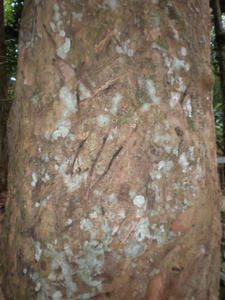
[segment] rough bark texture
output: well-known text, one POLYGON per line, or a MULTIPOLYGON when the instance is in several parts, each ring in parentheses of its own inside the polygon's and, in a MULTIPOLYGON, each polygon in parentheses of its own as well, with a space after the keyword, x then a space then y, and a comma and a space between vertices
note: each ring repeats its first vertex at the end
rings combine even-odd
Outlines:
POLYGON ((133 1, 124 0, 48 1, 26 1, 21 31, 19 69, 15 103, 11 111, 9 131, 10 139, 10 188, 7 209, 7 220, 8 236, 5 263, 4 291, 7 299, 83 299, 214 300, 218 298, 220 233, 219 198, 216 173, 215 139, 211 103, 211 81, 209 39, 209 6, 206 0, 172 1, 143 0, 133 1))
POLYGON ((0 0, 0 204, 1 202, 1 196, 2 192, 5 192, 7 183, 7 156, 6 135, 6 125, 8 114, 8 106, 6 102, 7 92, 7 80, 5 64, 6 64, 5 53, 5 49, 4 40, 5 36, 4 31, 4 17, 3 0, 0 0))

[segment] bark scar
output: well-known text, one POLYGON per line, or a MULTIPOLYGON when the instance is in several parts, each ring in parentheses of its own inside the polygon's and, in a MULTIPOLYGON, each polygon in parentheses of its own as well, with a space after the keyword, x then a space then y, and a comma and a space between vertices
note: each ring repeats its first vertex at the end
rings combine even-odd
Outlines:
MULTIPOLYGON (((92 185, 92 179, 95 168, 96 165, 103 151, 108 138, 108 134, 103 137, 102 144, 98 152, 97 153, 95 158, 92 164, 89 175, 88 186, 85 199, 86 197, 87 202, 89 201, 90 192, 93 186, 92 185)), ((87 204, 86 205, 86 210, 87 208, 87 204)))
POLYGON ((84 145, 88 138, 88 135, 85 139, 81 140, 76 151, 73 161, 71 165, 71 168, 70 173, 72 177, 74 174, 74 167, 78 157, 84 145))
POLYGON ((120 146, 114 153, 111 158, 105 170, 102 175, 99 176, 99 177, 93 185, 93 187, 97 185, 107 174, 112 166, 112 165, 114 161, 122 150, 123 148, 123 146, 120 146))
POLYGON ((102 153, 108 138, 108 134, 105 136, 104 136, 101 147, 100 148, 92 164, 90 172, 90 179, 92 179, 93 173, 96 165, 101 155, 101 153, 102 153))
POLYGON ((80 95, 79 86, 80 86, 78 83, 76 90, 77 105, 77 112, 79 116, 80 113, 80 95))

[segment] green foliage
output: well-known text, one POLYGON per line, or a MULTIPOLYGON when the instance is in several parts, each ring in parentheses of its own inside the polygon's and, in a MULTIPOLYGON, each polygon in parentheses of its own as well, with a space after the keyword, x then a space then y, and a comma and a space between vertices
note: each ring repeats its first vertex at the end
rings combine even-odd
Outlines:
POLYGON ((217 150, 218 154, 223 154, 222 151, 224 142, 223 139, 223 109, 221 85, 219 73, 219 67, 217 51, 216 52, 215 34, 214 27, 211 32, 211 44, 210 42, 211 50, 211 55, 212 69, 214 76, 213 100, 213 106, 215 121, 216 134, 217 150))
POLYGON ((15 21, 15 17, 13 13, 13 5, 12 7, 13 0, 4 0, 4 15, 5 25, 7 26, 9 24, 13 24, 15 21))
POLYGON ((213 106, 215 121, 216 134, 217 144, 218 153, 220 154, 221 153, 222 155, 223 143, 224 143, 223 138, 223 112, 222 95, 221 91, 220 78, 216 75, 214 75, 214 86, 213 93, 214 97, 213 102, 213 106))
POLYGON ((5 26, 14 26, 15 29, 18 29, 21 17, 21 14, 24 2, 22 1, 24 0, 4 0, 4 12, 5 26))
POLYGON ((16 72, 18 53, 18 35, 21 16, 23 5, 23 0, 4 0, 4 10, 5 32, 5 41, 6 63, 6 69, 8 77, 8 98, 10 101, 13 97, 14 91, 14 85, 16 76, 16 72))

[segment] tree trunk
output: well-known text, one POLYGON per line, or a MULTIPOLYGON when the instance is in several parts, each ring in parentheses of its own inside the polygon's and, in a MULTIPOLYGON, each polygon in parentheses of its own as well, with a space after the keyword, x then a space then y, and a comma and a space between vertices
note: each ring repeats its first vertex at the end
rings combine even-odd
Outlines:
POLYGON ((7 299, 89 299, 208 300, 218 300, 220 234, 219 191, 217 183, 214 126, 212 114, 210 54, 209 44, 210 21, 208 1, 107 0, 59 1, 26 1, 21 25, 19 65, 15 102, 11 111, 9 127, 10 150, 9 193, 6 215, 8 232, 5 260, 4 291, 7 299))
POLYGON ((2 192, 5 192, 7 183, 7 153, 6 130, 6 125, 8 114, 8 109, 6 101, 7 95, 7 80, 5 64, 6 64, 5 51, 5 46, 4 21, 4 13, 3 0, 0 0, 0 206, 1 204, 1 198, 2 192))

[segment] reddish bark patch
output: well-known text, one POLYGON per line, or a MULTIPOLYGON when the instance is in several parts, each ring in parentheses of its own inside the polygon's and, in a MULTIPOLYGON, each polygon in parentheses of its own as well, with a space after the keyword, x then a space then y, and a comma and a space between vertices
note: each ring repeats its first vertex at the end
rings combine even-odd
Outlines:
POLYGON ((162 300, 163 290, 164 290, 162 276, 160 275, 156 275, 150 282, 148 288, 148 293, 146 299, 149 300, 162 300))

